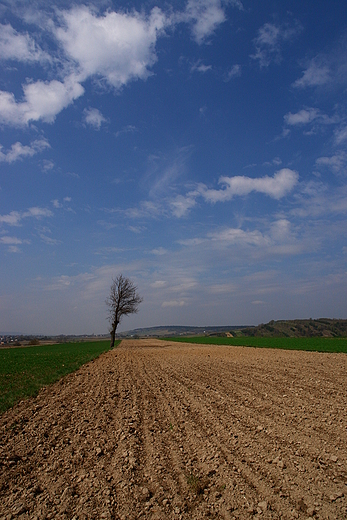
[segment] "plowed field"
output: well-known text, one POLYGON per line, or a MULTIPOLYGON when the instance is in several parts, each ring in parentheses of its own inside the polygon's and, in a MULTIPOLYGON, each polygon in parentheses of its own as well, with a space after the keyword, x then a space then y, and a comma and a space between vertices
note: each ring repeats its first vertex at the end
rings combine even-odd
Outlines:
POLYGON ((129 340, 51 386, 42 390, 37 398, 23 401, 0 417, 0 518, 125 519, 214 519, 283 518, 347 519, 347 356, 343 354, 325 354, 223 346, 203 346, 147 340, 129 340))

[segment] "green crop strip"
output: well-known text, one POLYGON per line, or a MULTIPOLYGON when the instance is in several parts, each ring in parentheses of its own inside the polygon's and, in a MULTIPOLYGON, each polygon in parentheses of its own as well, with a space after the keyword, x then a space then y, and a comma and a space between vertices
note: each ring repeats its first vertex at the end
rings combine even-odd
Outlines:
POLYGON ((250 337, 234 338, 197 336, 195 337, 181 337, 161 338, 164 340, 200 344, 222 345, 239 346, 265 348, 271 348, 291 350, 298 350, 337 353, 347 353, 347 338, 328 338, 318 337, 302 338, 250 337))
MULTIPOLYGON (((110 341, 67 343, 61 344, 20 348, 0 349, 0 414, 23 398, 36 395, 42 387, 50 384, 58 380, 62 377, 76 370, 84 364, 110 349, 110 341)), ((120 344, 119 340, 116 345, 120 344)))

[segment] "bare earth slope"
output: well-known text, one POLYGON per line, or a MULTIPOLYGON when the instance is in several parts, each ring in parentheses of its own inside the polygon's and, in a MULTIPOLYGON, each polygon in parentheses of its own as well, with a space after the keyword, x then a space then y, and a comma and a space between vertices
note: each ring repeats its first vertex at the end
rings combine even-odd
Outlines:
POLYGON ((143 518, 157 519, 306 518, 347 519, 347 412, 346 381, 347 355, 324 354, 235 347, 216 347, 171 343, 154 340, 122 341, 120 347, 103 355, 40 393, 37 398, 24 401, 0 417, 0 518, 132 519, 143 518))

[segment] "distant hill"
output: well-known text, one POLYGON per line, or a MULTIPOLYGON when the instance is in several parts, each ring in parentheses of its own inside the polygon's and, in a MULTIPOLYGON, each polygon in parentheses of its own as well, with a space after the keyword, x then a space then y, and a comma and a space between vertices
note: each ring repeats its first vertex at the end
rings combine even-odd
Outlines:
POLYGON ((117 338, 142 337, 159 337, 182 336, 211 335, 218 335, 225 336, 229 331, 242 330, 245 326, 220 326, 212 327, 214 326, 203 327, 181 326, 157 326, 159 327, 139 328, 123 332, 117 334, 117 338))
POLYGON ((116 334, 119 339, 126 338, 164 337, 177 336, 219 336, 223 337, 230 336, 240 337, 245 336, 272 337, 347 337, 347 320, 320 318, 321 319, 291 320, 287 320, 271 321, 266 324, 261 324, 257 326, 220 326, 216 327, 162 326, 136 329, 116 334))
POLYGON ((347 337, 347 320, 320 318, 322 319, 290 320, 271 321, 266 324, 261 324, 255 327, 247 327, 242 329, 239 335, 244 336, 271 337, 341 337, 347 337))

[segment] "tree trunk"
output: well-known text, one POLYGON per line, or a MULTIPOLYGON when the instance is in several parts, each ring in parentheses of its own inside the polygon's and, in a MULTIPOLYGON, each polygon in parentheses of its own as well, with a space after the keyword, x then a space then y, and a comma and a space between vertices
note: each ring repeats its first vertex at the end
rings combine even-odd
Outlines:
POLYGON ((115 343, 115 339, 116 327, 113 327, 111 333, 111 343, 110 348, 113 348, 115 343))
POLYGON ((118 322, 116 322, 112 324, 111 337, 111 341, 110 348, 113 348, 115 343, 115 337, 116 331, 118 324, 118 322))

